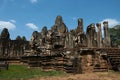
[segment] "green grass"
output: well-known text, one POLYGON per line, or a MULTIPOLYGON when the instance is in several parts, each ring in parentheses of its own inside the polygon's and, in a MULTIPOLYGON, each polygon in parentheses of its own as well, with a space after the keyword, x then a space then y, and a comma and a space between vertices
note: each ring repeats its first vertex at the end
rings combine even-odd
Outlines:
POLYGON ((44 71, 46 72, 42 71, 41 70, 40 68, 36 68, 32 69, 27 68, 27 66, 17 65, 9 65, 9 69, 7 70, 1 70, 0 73, 0 80, 4 80, 2 79, 9 80, 17 80, 15 79, 20 80, 36 77, 45 76, 60 76, 66 74, 65 72, 61 71, 55 71, 57 70, 51 71, 44 71))

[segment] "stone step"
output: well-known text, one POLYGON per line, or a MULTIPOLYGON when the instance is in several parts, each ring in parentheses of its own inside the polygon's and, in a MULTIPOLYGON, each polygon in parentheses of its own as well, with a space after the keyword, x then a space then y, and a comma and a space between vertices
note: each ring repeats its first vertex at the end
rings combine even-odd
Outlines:
POLYGON ((110 52, 106 53, 112 55, 116 54, 120 54, 120 52, 112 52, 108 53, 110 52))
POLYGON ((103 66, 99 67, 94 67, 94 69, 108 69, 108 67, 106 66, 103 66))
POLYGON ((120 56, 110 56, 112 57, 107 57, 110 59, 120 59, 120 56))
POLYGON ((109 70, 107 69, 94 69, 93 72, 107 72, 109 70))

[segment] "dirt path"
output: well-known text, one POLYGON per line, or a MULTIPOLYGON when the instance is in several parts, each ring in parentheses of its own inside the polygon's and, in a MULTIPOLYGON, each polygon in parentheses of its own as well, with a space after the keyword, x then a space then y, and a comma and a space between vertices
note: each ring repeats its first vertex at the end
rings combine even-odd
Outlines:
POLYGON ((45 77, 38 77, 31 79, 28 80, 120 80, 120 73, 104 72, 100 72, 102 73, 93 73, 79 74, 74 75, 72 74, 68 74, 63 76, 59 76, 45 77))

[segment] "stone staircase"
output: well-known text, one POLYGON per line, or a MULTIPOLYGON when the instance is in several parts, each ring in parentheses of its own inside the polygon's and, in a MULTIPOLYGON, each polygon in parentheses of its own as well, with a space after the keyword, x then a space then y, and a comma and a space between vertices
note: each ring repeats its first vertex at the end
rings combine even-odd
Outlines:
POLYGON ((112 49, 108 51, 107 50, 108 55, 107 53, 108 59, 109 60, 112 67, 112 69, 117 70, 119 70, 120 72, 120 49, 112 49))
POLYGON ((95 65, 93 69, 93 72, 107 72, 108 70, 108 64, 106 60, 101 59, 100 63, 98 64, 100 65, 95 65))

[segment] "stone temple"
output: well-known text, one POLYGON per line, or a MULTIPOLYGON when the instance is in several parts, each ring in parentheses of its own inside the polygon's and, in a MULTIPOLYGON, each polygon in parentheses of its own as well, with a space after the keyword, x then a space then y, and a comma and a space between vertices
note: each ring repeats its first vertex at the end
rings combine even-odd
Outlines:
POLYGON ((26 41, 25 37, 21 38, 19 35, 16 39, 17 40, 10 40, 9 36, 11 36, 6 28, 1 32, 0 39, 0 50, 1 60, 3 60, 3 59, 9 62, 15 61, 17 61, 21 63, 26 64, 30 67, 39 67, 43 70, 54 70, 52 69, 59 70, 63 70, 69 73, 79 73, 92 72, 103 71, 107 71, 110 69, 116 70, 114 69, 116 69, 120 71, 120 49, 118 48, 113 48, 111 45, 111 41, 109 32, 108 23, 107 21, 103 22, 103 26, 101 26, 101 23, 97 23, 95 24, 93 23, 87 26, 86 32, 83 31, 84 26, 83 25, 83 19, 81 18, 78 19, 78 24, 76 28, 77 29, 68 30, 68 28, 65 24, 61 16, 57 16, 55 22, 55 24, 48 30, 46 26, 43 27, 41 31, 42 32, 34 31, 32 34, 30 41, 26 41), (103 36, 102 30, 101 27, 103 27, 104 37, 103 36))
POLYGON ((78 19, 78 24, 76 29, 72 30, 69 31, 68 28, 63 21, 61 16, 57 16, 55 22, 55 23, 51 28, 50 30, 47 30, 47 27, 43 27, 41 32, 34 31, 33 33, 30 41, 30 46, 31 44, 32 48, 36 48, 40 50, 44 50, 41 48, 44 48, 50 50, 56 48, 54 49, 59 48, 72 48, 81 47, 96 48, 100 48, 111 47, 110 36, 109 32, 108 31, 108 23, 107 21, 103 22, 104 32, 104 38, 102 37, 101 24, 99 23, 96 24, 98 31, 96 32, 95 24, 93 23, 88 26, 86 32, 83 31, 83 19, 81 18, 78 19))

